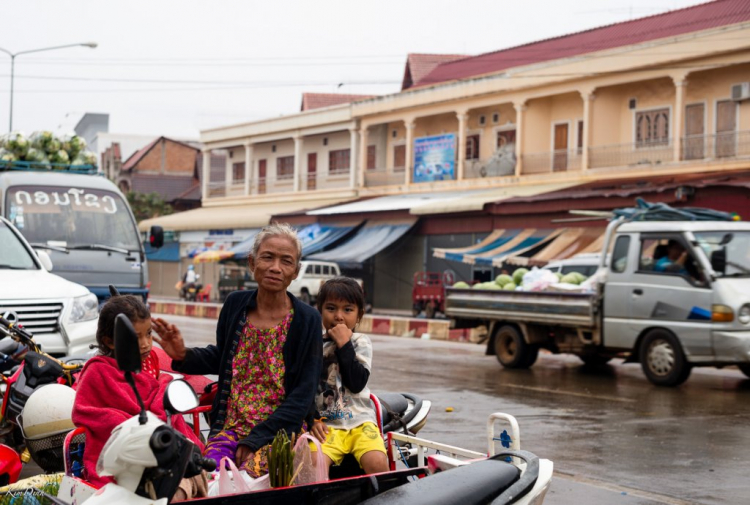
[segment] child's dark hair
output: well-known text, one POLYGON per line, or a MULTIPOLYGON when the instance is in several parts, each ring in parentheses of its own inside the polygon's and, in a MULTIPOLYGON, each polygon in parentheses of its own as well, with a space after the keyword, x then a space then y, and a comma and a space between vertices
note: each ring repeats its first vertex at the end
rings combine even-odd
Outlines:
POLYGON ((114 326, 116 315, 123 313, 133 323, 145 320, 150 319, 150 312, 140 297, 129 295, 119 295, 111 298, 106 302, 100 311, 96 336, 97 346, 101 354, 105 356, 114 356, 113 350, 108 347, 106 339, 113 343, 114 335, 114 326))
POLYGON ((358 309, 358 316, 361 318, 364 314, 364 307, 365 303, 364 292, 361 286, 354 280, 350 278, 341 276, 333 278, 325 282, 321 287, 317 296, 317 308, 322 313, 325 302, 330 299, 341 300, 354 304, 358 309))

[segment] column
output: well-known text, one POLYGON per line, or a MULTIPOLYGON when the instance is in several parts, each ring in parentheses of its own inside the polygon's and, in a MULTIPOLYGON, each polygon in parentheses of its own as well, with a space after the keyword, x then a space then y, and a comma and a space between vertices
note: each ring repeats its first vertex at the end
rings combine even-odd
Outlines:
POLYGON ((585 90, 580 92, 583 102, 583 129, 581 170, 584 171, 588 169, 590 164, 589 150, 591 139, 591 128, 593 113, 592 103, 595 97, 592 90, 585 90))
POLYGON ((202 165, 202 191, 201 195, 203 201, 207 200, 209 197, 210 175, 211 159, 211 150, 206 149, 202 151, 203 158, 202 165))
POLYGON ((300 190, 301 169, 302 165, 302 156, 303 140, 302 136, 298 134, 294 136, 294 173, 293 192, 299 192, 300 190))
POLYGON ((355 126, 349 129, 350 135, 350 185, 351 189, 356 189, 358 177, 357 176, 357 165, 358 167, 357 158, 357 142, 358 132, 355 126))
POLYGON ((415 125, 414 120, 405 120, 406 136, 405 166, 405 177, 404 184, 409 185, 412 179, 413 163, 413 136, 415 125))
POLYGON ((229 196, 233 182, 233 152, 231 148, 227 151, 228 153, 225 162, 225 191, 224 196, 229 196))
POLYGON ((359 131, 360 136, 359 165, 359 179, 362 186, 366 185, 366 179, 368 156, 368 127, 363 125, 359 131))
POLYGON ((674 161, 678 163, 681 159, 681 149, 684 126, 683 115, 685 108, 685 91, 687 83, 685 74, 678 77, 673 77, 675 88, 675 105, 673 125, 672 129, 673 135, 674 161))
POLYGON ((464 180, 466 149, 466 140, 467 142, 466 128, 468 117, 467 111, 457 111, 458 127, 458 161, 456 177, 457 180, 464 180))
POLYGON ((244 178, 245 176, 244 185, 244 195, 246 196, 250 195, 251 187, 251 179, 255 184, 257 186, 256 178, 252 177, 253 173, 253 144, 249 142, 244 143, 245 151, 245 165, 244 178))
POLYGON ((516 147, 515 145, 516 163, 515 172, 516 178, 522 174, 523 158, 524 124, 524 113, 527 108, 524 100, 520 102, 514 102, 514 107, 516 111, 516 147))

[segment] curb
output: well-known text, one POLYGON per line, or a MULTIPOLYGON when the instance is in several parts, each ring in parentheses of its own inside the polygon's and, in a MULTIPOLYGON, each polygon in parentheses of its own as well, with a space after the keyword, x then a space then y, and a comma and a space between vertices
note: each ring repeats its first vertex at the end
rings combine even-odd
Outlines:
MULTIPOLYGON (((364 333, 371 333, 410 338, 420 338, 464 342, 468 342, 472 340, 474 330, 466 329, 450 329, 450 320, 433 320, 396 316, 376 315, 366 314, 357 328, 364 333)), ((150 312, 157 314, 217 319, 221 310, 222 304, 149 299, 150 312)))

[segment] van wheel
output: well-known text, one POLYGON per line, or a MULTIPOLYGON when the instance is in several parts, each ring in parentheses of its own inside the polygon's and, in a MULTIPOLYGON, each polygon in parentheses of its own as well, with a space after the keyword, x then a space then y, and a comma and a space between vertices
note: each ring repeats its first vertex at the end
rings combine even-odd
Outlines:
POLYGON ((747 363, 743 364, 739 364, 738 367, 743 374, 750 378, 750 364, 745 364, 747 363))
POLYGON ((692 368, 686 358, 679 342, 673 334, 663 329, 655 329, 646 334, 641 344, 639 355, 643 372, 652 383, 659 386, 677 386, 685 382, 689 376, 692 368))
POLYGON ((310 305, 311 303, 311 298, 309 292, 305 290, 301 292, 300 296, 300 300, 304 303, 310 305))
POLYGON ((494 347, 496 356, 499 362, 506 368, 528 368, 534 364, 538 356, 538 347, 536 346, 527 344, 519 331, 515 327, 508 325, 504 325, 496 332, 494 340, 494 347))

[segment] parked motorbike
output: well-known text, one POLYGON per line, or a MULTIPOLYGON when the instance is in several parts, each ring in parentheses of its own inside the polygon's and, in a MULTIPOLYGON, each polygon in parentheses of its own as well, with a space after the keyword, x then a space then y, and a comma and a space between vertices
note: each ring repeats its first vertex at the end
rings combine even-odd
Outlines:
POLYGON ((3 372, 0 376, 4 388, 2 404, 0 408, 0 443, 12 449, 19 455, 19 459, 25 463, 32 459, 47 472, 63 471, 62 453, 63 434, 56 437, 39 439, 33 438, 27 439, 24 435, 19 418, 30 396, 41 387, 50 384, 62 384, 70 387, 75 380, 74 375, 82 369, 82 363, 67 364, 43 352, 33 339, 33 335, 15 322, 18 318, 12 313, 5 313, 0 319, 0 335, 4 342, 10 339, 20 345, 16 349, 27 348, 16 356, 23 356, 22 362, 10 369, 3 372))

